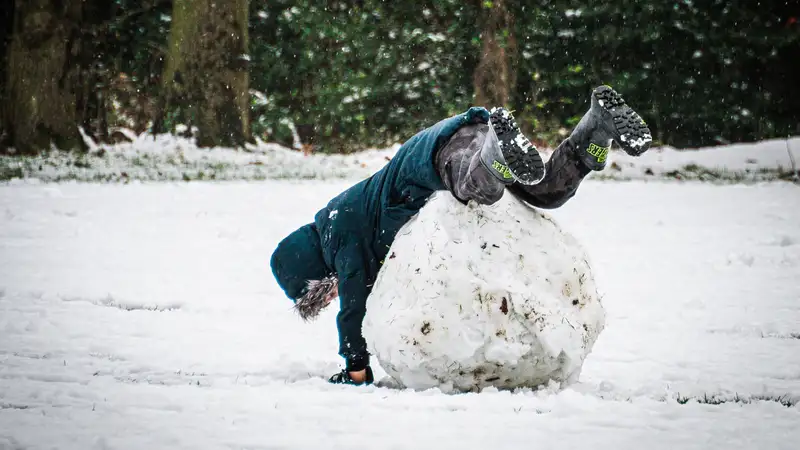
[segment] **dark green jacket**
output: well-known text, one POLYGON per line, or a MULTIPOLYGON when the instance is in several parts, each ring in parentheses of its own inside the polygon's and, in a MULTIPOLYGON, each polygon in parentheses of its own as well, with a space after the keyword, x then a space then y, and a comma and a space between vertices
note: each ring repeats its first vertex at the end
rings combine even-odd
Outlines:
POLYGON ((336 274, 339 280, 340 312, 337 319, 340 342, 339 353, 346 359, 348 369, 357 370, 368 364, 368 355, 361 328, 366 309, 366 301, 380 268, 397 233, 404 224, 418 212, 435 191, 446 189, 434 165, 435 154, 461 126, 472 123, 488 123, 489 113, 485 108, 474 107, 466 112, 444 120, 420 132, 407 141, 388 164, 369 178, 348 189, 333 199, 315 215, 314 223, 302 227, 279 244, 272 259, 272 267, 276 278, 289 297, 296 300, 304 293, 307 281, 321 278, 326 274, 336 274))

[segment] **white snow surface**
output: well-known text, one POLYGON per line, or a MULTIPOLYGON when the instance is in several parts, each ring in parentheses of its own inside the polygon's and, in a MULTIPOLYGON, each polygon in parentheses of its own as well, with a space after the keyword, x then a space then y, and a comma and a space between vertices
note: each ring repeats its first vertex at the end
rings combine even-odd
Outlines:
POLYGON ((587 254, 575 238, 561 229, 553 219, 508 194, 493 206, 463 205, 446 191, 433 196, 420 212, 398 232, 368 300, 363 332, 372 353, 398 386, 420 389, 438 387, 443 391, 477 391, 490 386, 504 389, 542 386, 554 381, 566 384, 578 379, 582 365, 603 328, 605 319, 587 254))
POLYGON ((607 316, 606 327, 584 365, 579 382, 564 389, 500 391, 490 387, 479 393, 448 395, 435 388, 419 392, 378 386, 356 388, 330 385, 324 379, 339 369, 334 307, 310 325, 297 318, 270 274, 268 263, 272 249, 286 234, 311 220, 315 211, 351 182, 173 183, 145 184, 24 184, 0 186, 0 449, 285 449, 418 448, 422 445, 443 449, 527 448, 660 449, 798 449, 800 436, 800 187, 787 183, 740 185, 650 182, 611 183, 588 180, 568 204, 550 214, 587 249, 607 316), (697 403, 707 395, 710 401, 731 401, 718 405, 697 403))

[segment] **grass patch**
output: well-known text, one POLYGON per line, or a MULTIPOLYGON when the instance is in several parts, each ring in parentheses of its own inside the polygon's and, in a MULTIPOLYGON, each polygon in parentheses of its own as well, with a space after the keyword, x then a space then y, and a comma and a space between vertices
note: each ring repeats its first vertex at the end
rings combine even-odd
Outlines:
POLYGON ((0 410, 8 409, 21 410, 29 409, 28 405, 15 404, 11 403, 0 403, 0 410))
POLYGON ((688 164, 678 169, 665 172, 660 175, 664 178, 679 180, 687 180, 709 182, 717 184, 728 184, 749 183, 769 181, 782 181, 799 182, 794 172, 781 168, 760 168, 754 171, 749 169, 742 171, 733 171, 724 169, 704 167, 696 164, 688 164))
POLYGON ((761 335, 762 338, 766 338, 789 339, 793 339, 800 340, 800 333, 796 332, 782 333, 766 333, 766 334, 762 332, 761 335))
POLYGON ((2 164, 0 167, 0 181, 7 181, 16 178, 23 178, 25 175, 25 173, 21 166, 11 166, 7 164, 2 164))
POLYGON ((691 403, 714 405, 720 405, 728 403, 734 403, 742 405, 751 404, 757 402, 773 402, 788 408, 792 408, 800 403, 800 398, 794 397, 788 394, 780 395, 763 394, 744 396, 737 394, 732 395, 714 394, 706 394, 699 396, 685 396, 678 394, 675 399, 678 404, 685 405, 691 403))

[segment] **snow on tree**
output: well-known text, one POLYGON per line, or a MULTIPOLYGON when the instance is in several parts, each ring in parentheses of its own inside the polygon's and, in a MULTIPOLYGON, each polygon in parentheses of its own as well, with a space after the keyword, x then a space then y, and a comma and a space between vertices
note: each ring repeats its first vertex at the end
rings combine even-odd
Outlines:
POLYGON ((368 301, 363 331, 371 352, 386 372, 402 386, 415 389, 439 387, 445 390, 471 391, 490 386, 501 388, 534 387, 554 381, 566 384, 577 380, 583 363, 604 326, 605 317, 586 253, 576 239, 562 230, 554 220, 508 194, 493 206, 462 205, 449 194, 437 194, 399 233, 390 250, 368 301))

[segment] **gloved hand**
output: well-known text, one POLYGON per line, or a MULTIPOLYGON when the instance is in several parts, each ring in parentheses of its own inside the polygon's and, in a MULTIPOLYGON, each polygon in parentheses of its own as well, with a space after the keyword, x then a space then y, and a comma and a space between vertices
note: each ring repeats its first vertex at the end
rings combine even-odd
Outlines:
POLYGON ((464 113, 463 113, 465 124, 489 124, 490 112, 485 108, 481 107, 472 107, 464 113))
POLYGON ((370 366, 368 366, 364 369, 359 371, 353 371, 349 372, 345 369, 329 378, 329 382, 333 384, 343 384, 359 386, 364 385, 371 385, 374 381, 374 377, 370 366))

